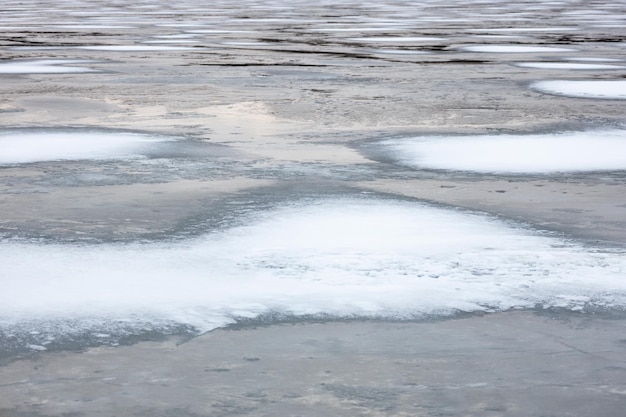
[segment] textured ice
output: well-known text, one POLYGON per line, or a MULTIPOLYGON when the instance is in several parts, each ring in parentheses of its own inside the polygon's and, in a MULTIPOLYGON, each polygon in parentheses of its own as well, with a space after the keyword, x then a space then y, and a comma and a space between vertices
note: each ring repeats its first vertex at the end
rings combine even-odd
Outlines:
POLYGON ((85 64, 93 61, 82 60, 45 59, 47 60, 37 60, 29 61, 23 60, 3 62, 0 63, 0 74, 33 74, 37 73, 46 74, 80 73, 96 72, 98 70, 84 67, 72 66, 72 64, 85 64))
POLYGON ((568 80, 549 80, 545 81, 541 81, 531 84, 531 88, 546 93, 574 97, 604 99, 626 99, 626 80, 586 80, 582 81, 568 80))
POLYGON ((41 161, 64 160, 99 159, 127 157, 141 155, 142 151, 148 144, 166 140, 160 137, 130 133, 92 132, 84 131, 50 132, 36 132, 11 131, 0 134, 0 164, 6 164, 27 163, 41 161))
POLYGON ((626 130, 606 130, 604 131, 570 132, 534 135, 488 135, 466 136, 429 136, 387 140, 381 143, 392 157, 402 164, 416 168, 471 171, 489 173, 546 173, 568 171, 626 170, 626 130))
POLYGON ((456 311, 490 311, 539 305, 579 309, 589 305, 618 308, 626 305, 626 258, 623 252, 593 250, 498 221, 486 216, 436 208, 416 203, 354 198, 309 202, 280 207, 252 216, 240 225, 186 241, 169 243, 74 245, 0 242, 0 278, 4 284, 0 296, 0 314, 5 324, 32 319, 54 320, 102 317, 107 320, 171 320, 207 330, 231 321, 235 317, 252 317, 271 312, 299 315, 326 314, 341 316, 404 318, 424 314, 449 314, 456 311))

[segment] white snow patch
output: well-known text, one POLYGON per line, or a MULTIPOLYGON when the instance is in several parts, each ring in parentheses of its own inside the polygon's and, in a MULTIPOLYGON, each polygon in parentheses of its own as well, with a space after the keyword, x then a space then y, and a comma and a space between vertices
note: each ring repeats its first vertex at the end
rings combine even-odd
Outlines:
POLYGON ((513 65, 524 68, 549 69, 584 70, 607 70, 622 69, 626 68, 625 66, 605 64, 582 63, 562 62, 527 62, 523 63, 518 63, 513 65))
POLYGON ((339 199, 287 206, 255 215, 244 225, 183 242, 143 244, 73 245, 0 242, 0 278, 4 285, 0 297, 0 313, 5 323, 31 318, 48 320, 83 317, 102 317, 107 320, 173 320, 198 326, 206 330, 231 322, 233 317, 255 317, 265 312, 276 311, 298 315, 326 313, 341 316, 376 316, 401 318, 416 314, 449 313, 455 311, 489 311, 542 305, 578 308, 589 302, 609 306, 626 306, 626 255, 621 251, 596 251, 510 225, 485 216, 435 208, 415 203, 357 199, 339 199))
POLYGON ((626 80, 586 80, 582 81, 568 80, 547 80, 536 82, 531 84, 531 88, 546 93, 574 97, 604 99, 626 99, 626 80))
POLYGON ((170 51, 174 51, 187 50, 194 49, 191 47, 157 46, 141 45, 103 45, 97 46, 81 46, 76 48, 85 50, 106 51, 133 52, 147 52, 170 51))
POLYGON ((368 42, 402 42, 421 42, 438 41, 445 40, 445 38, 433 37, 410 37, 362 37, 348 38, 353 41, 368 42))
POLYGON ((141 155, 142 150, 150 143, 161 142, 165 139, 154 136, 130 133, 92 132, 85 131, 61 132, 27 132, 12 131, 0 134, 0 164, 30 163, 40 161, 95 159, 102 159, 128 157, 141 155))
POLYGON ((494 53, 531 53, 554 52, 569 52, 574 51, 574 49, 553 47, 539 46, 511 45, 474 45, 470 46, 466 46, 460 47, 460 49, 471 52, 494 53))
POLYGON ((52 74, 75 73, 80 73, 97 72, 97 70, 89 68, 74 66, 70 66, 73 64, 84 64, 94 61, 83 60, 43 59, 45 60, 35 60, 31 61, 21 60, 4 62, 0 62, 0 74, 52 74))
POLYGON ((488 135, 466 136, 430 136, 388 140, 382 143, 401 164, 422 169, 433 169, 456 170, 490 173, 543 173, 575 171, 626 170, 626 130, 607 130, 605 131, 574 132, 534 135, 488 135))

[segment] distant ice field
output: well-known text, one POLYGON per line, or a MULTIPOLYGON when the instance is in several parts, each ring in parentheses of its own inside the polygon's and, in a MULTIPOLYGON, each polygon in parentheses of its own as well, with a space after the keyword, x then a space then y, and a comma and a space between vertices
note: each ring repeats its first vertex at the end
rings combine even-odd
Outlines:
POLYGON ((583 132, 569 132, 529 135, 421 136, 386 140, 379 143, 381 151, 400 164, 419 169, 431 169, 479 172, 483 173, 546 174, 557 172, 596 171, 626 170, 626 130, 599 130, 583 132))
POLYGON ((467 312, 489 312, 514 308, 555 307, 577 310, 596 307, 623 309, 626 305, 626 255, 623 251, 595 250, 553 236, 545 235, 487 216, 409 202, 354 197, 291 203, 251 215, 232 227, 183 241, 125 244, 48 244, 0 241, 0 255, 2 290, 0 294, 0 328, 19 328, 20 323, 35 321, 55 323, 72 322, 71 329, 56 325, 57 332, 105 331, 121 321, 132 327, 133 323, 182 323, 204 332, 240 319, 275 313, 297 316, 316 315, 400 319, 467 312))

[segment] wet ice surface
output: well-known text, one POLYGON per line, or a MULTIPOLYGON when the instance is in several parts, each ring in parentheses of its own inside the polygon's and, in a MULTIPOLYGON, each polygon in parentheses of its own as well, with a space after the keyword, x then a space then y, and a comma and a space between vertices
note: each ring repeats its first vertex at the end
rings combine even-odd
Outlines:
POLYGON ((356 197, 293 202, 242 217, 229 227, 213 230, 197 238, 171 242, 131 244, 70 245, 4 241, 0 243, 3 289, 0 295, 0 314, 4 342, 8 341, 6 331, 22 337, 36 327, 54 329, 38 338, 70 338, 82 333, 114 333, 123 327, 124 331, 189 326, 204 332, 236 320, 270 314, 297 316, 372 317, 394 319, 447 315, 459 312, 494 311, 537 306, 582 309, 626 307, 626 257, 623 252, 594 250, 486 216, 408 202, 356 197))
POLYGON ((0 62, 0 74, 54 74, 77 73, 83 73, 96 72, 97 70, 86 67, 72 66, 76 64, 87 64, 92 61, 84 60, 52 59, 48 59, 46 60, 20 60, 5 62, 0 62))
MULTIPOLYGON (((275 312, 294 315, 321 314, 397 318, 462 311, 483 311, 540 305, 578 309, 593 305, 622 308, 624 287, 618 276, 624 272, 622 253, 594 251, 480 216, 389 200, 321 201, 309 204, 294 204, 246 217, 229 229, 198 231, 204 237, 173 243, 74 245, 1 242, 0 259, 9 266, 0 273, 11 289, 0 293, 7 329, 37 333, 32 349, 42 349, 57 335, 86 331, 100 335, 156 329, 161 332, 179 325, 196 325, 203 330, 243 317, 275 312)), ((51 28, 42 23, 40 2, 6 1, 0 11, 7 35, 2 48, 15 55, 38 50, 68 50, 87 59, 118 53, 116 59, 124 60, 127 52, 186 52, 205 49, 140 45, 160 39, 181 42, 188 38, 227 50, 263 49, 270 64, 285 60, 269 53, 278 44, 309 53, 333 47, 344 53, 346 41, 350 42, 349 52, 386 54, 390 60, 425 52, 406 49, 372 49, 402 47, 411 42, 432 47, 427 58, 452 59, 467 52, 548 54, 559 52, 616 55, 624 50, 608 30, 591 33, 589 43, 560 37, 592 26, 623 28, 620 5, 599 3, 564 5, 570 13, 556 13, 546 28, 544 15, 560 5, 541 5, 515 2, 441 8, 441 2, 315 2, 216 1, 211 8, 199 7, 196 0, 184 0, 164 6, 162 2, 100 4, 59 1, 45 7, 63 17, 55 22, 56 37, 46 45, 39 44, 37 33, 51 28), (492 38, 493 44, 456 47, 476 32, 492 38), (86 39, 78 30, 97 31, 108 37, 86 39)), ((6 165, 55 160, 62 163, 46 166, 46 174, 36 186, 72 186, 130 183, 232 174, 224 165, 215 165, 203 143, 190 152, 208 157, 192 163, 171 158, 176 153, 169 140, 153 142, 132 136, 123 141, 88 144, 74 142, 45 147, 39 142, 11 142, 11 153, 1 153, 6 165), (100 158, 132 161, 127 164, 98 163, 100 158), (88 175, 83 168, 103 171, 88 175)), ((492 167, 482 159, 465 168, 449 156, 451 142, 441 141, 442 151, 453 166, 434 169, 515 170, 522 172, 622 169, 624 161, 596 153, 598 147, 570 138, 575 148, 558 141, 513 140, 506 151, 486 136, 484 144, 502 165, 492 167), (534 162, 543 151, 547 157, 540 165, 508 158, 532 155, 534 162), (575 156, 561 158, 570 150, 595 156, 592 161, 581 161, 575 156)), ((601 98, 625 98, 623 81, 550 81, 533 84, 534 88, 554 94, 601 98)), ((254 169, 242 162, 239 169, 262 179, 291 175, 355 179, 361 168, 294 164, 271 169, 254 169)), ((85 61, 48 62, 35 70, 86 72, 90 69, 71 67, 85 61)), ((328 79, 336 76, 321 69, 317 73, 285 70, 276 77, 328 79)), ((616 158, 624 154, 621 139, 605 143, 616 158)), ((27 62, 2 62, 0 68, 24 69, 27 62)), ((259 63, 248 57, 245 65, 259 63)))
POLYGON ((545 93, 573 97, 603 99, 617 99, 621 100, 626 99, 626 81, 622 80, 586 80, 582 81, 576 80, 549 80, 547 81, 539 81, 531 84, 531 88, 545 93))
POLYGON ((480 172, 485 173, 511 173, 518 174, 527 173, 546 174, 558 172, 626 170, 626 130, 607 130, 605 131, 571 132, 535 135, 488 135, 466 136, 431 136, 394 139, 381 142, 383 152, 399 163, 413 168, 480 172))

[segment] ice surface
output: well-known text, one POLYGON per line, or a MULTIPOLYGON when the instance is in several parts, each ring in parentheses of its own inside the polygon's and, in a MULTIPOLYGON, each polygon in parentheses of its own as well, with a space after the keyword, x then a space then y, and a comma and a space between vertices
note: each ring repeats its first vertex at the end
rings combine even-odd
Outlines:
POLYGON ((596 251, 498 221, 486 216, 436 208, 416 203, 354 198, 296 203, 253 215, 240 225, 183 242, 140 244, 73 245, 0 242, 1 281, 0 314, 5 324, 33 318, 49 320, 99 316, 109 320, 172 320, 208 329, 227 323, 235 317, 254 317, 262 313, 275 312, 297 315, 312 314, 399 318, 425 314, 449 314, 455 311, 487 311, 541 305, 579 309, 588 304, 609 307, 626 306, 626 255, 620 251, 596 251))
POLYGON ((488 173, 546 173, 568 171, 626 170, 626 130, 606 130, 604 131, 574 132, 534 135, 488 135, 466 136, 429 136, 387 140, 382 143, 392 157, 402 164, 416 168, 470 171, 488 173))
POLYGON ((164 138, 132 133, 122 133, 78 131, 58 132, 36 132, 11 131, 0 134, 0 164, 30 163, 40 161, 116 158, 140 155, 142 150, 150 143, 164 141, 164 138))
POLYGON ((465 46, 460 48, 460 49, 471 52, 494 53, 524 53, 557 52, 569 52, 574 51, 574 49, 553 47, 539 46, 505 45, 476 45, 472 46, 465 46))
POLYGON ((97 70, 83 67, 71 66, 71 64, 84 64, 94 61, 81 60, 47 59, 49 60, 37 60, 29 61, 23 60, 3 62, 0 63, 0 74, 32 74, 36 73, 47 74, 78 73, 96 72, 97 70))
POLYGON ((530 88, 546 93, 574 97, 604 99, 626 99, 626 80, 586 80, 582 81, 566 80, 549 80, 532 83, 530 88))

